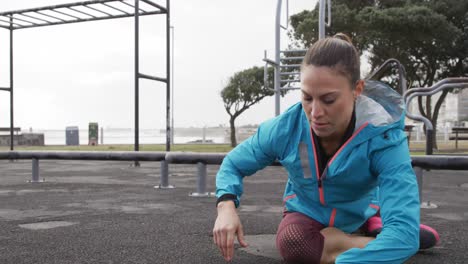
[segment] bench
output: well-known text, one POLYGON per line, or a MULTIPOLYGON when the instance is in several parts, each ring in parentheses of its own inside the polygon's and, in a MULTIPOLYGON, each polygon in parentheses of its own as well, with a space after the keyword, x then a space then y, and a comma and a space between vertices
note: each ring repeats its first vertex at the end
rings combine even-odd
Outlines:
POLYGON ((459 136, 459 134, 468 134, 468 127, 453 127, 451 132, 455 134, 455 136, 451 136, 450 135, 449 140, 455 140, 455 148, 458 149, 458 140, 468 140, 468 136, 459 136))

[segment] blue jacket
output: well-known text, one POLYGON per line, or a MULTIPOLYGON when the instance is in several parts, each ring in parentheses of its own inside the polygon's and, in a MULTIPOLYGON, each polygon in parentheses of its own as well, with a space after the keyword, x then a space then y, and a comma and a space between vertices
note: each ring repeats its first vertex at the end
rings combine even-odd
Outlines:
POLYGON ((319 175, 315 148, 311 135, 310 126, 300 103, 296 104, 279 116, 263 123, 254 135, 240 144, 226 156, 216 177, 216 195, 233 194, 237 196, 236 205, 238 205, 243 191, 242 179, 278 160, 288 172, 288 179, 283 197, 287 211, 303 213, 327 226, 334 227, 348 233, 355 231, 371 216, 375 214, 379 208, 384 226, 382 232, 363 249, 353 248, 343 253, 336 259, 336 263, 402 263, 414 254, 419 248, 419 225, 420 207, 417 183, 411 164, 404 128, 404 106, 401 96, 389 87, 379 82, 367 81, 363 92, 356 102, 356 122, 354 134, 336 153, 330 160, 322 175, 319 175))

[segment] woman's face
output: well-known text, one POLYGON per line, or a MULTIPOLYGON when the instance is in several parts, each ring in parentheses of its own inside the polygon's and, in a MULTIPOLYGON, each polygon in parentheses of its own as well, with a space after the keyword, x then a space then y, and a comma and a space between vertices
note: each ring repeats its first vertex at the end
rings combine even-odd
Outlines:
POLYGON ((301 76, 302 105, 311 126, 316 135, 325 140, 335 140, 340 141, 346 130, 351 119, 354 106, 355 99, 362 91, 363 82, 359 81, 354 90, 348 78, 332 68, 310 65, 302 69, 301 76))

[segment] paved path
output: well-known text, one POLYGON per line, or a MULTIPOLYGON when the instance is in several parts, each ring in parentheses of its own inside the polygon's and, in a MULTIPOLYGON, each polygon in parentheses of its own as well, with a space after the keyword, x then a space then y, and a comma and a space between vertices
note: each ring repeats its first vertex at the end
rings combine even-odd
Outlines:
MULTIPOLYGON (((175 165, 170 167, 170 183, 177 187, 168 191, 152 188, 159 183, 159 163, 144 163, 138 168, 130 167, 131 162, 47 161, 40 161, 41 178, 45 178, 45 182, 33 184, 27 182, 31 176, 31 161, 10 162, 1 160, 0 168, 0 263, 61 263, 224 263, 212 241, 211 231, 215 216, 214 198, 192 198, 187 195, 196 189, 196 166, 186 165, 175 165)), ((468 263, 468 172, 434 171, 425 173, 423 198, 437 204, 438 209, 422 209, 422 221, 436 228, 440 233, 442 241, 439 246, 415 256, 407 263, 468 263)), ((236 249, 234 263, 272 264, 281 263, 274 248, 274 235, 281 218, 281 198, 286 178, 283 169, 278 167, 270 167, 246 179, 245 192, 240 213, 250 247, 246 249, 236 249)), ((214 176, 218 166, 209 166, 209 190, 213 190, 214 176)))

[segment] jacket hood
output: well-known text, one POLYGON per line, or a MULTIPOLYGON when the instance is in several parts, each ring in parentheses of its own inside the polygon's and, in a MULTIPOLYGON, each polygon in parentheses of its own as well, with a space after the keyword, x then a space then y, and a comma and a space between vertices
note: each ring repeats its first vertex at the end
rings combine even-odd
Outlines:
POLYGON ((404 119, 405 106, 401 95, 389 86, 382 82, 371 80, 366 80, 363 92, 356 100, 356 129, 357 129, 366 123, 375 127, 384 127, 396 123, 402 123, 397 125, 405 125, 401 121, 404 119))

